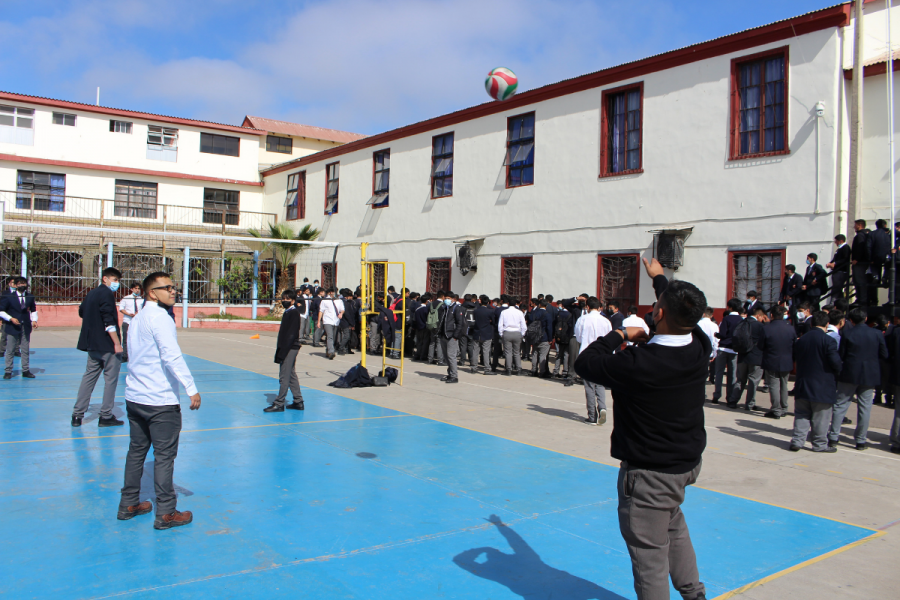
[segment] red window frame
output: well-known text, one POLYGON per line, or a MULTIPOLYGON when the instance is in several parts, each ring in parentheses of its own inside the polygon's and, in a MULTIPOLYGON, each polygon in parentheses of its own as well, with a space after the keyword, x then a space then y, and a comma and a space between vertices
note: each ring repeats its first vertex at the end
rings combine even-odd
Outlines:
MULTIPOLYGON (((727 277, 726 300, 735 297, 734 262, 734 257, 742 255, 775 255, 779 255, 781 264, 780 275, 777 282, 778 289, 778 293, 782 284, 785 271, 786 259, 786 248, 760 248, 762 249, 750 250, 728 251, 727 256, 727 277)), ((771 304, 771 302, 763 302, 760 294, 760 301, 765 305, 771 304)), ((761 294, 761 292, 758 288, 756 291, 761 294)), ((776 295, 775 301, 778 300, 776 295)))
MULTIPOLYGON (((306 189, 306 171, 300 171, 288 175, 288 182, 291 176, 297 175, 297 185, 295 201, 296 207, 296 216, 293 218, 288 217, 288 208, 293 205, 287 205, 285 217, 287 221, 305 219, 306 189)), ((288 188, 286 194, 290 193, 290 188, 288 188)))
MULTIPOLYGON (((388 148, 373 152, 372 165, 372 197, 374 197, 376 193, 375 185, 376 183, 376 171, 377 157, 381 154, 386 155, 387 159, 390 160, 390 149, 388 148)), ((382 170, 381 172, 387 171, 388 177, 387 201, 380 204, 376 204, 374 203, 371 205, 372 209, 380 209, 389 207, 390 165, 387 168, 382 170)))
POLYGON ((435 174, 436 160, 440 161, 444 158, 449 158, 451 162, 450 164, 451 174, 437 178, 443 181, 450 180, 452 186, 454 161, 455 145, 455 131, 445 132, 445 133, 433 136, 432 143, 432 161, 430 187, 431 195, 432 199, 453 197, 453 193, 436 196, 434 194, 435 174), (448 153, 444 153, 437 155, 434 154, 435 141, 439 138, 444 138, 447 136, 452 136, 453 150, 448 153))
POLYGON ((438 291, 450 291, 452 280, 451 259, 447 258, 447 259, 427 259, 426 284, 426 292, 433 294, 438 291), (447 287, 436 287, 432 285, 431 267, 436 264, 446 264, 447 268, 447 287))
POLYGON ((530 300, 532 296, 532 289, 534 272, 533 271, 533 256, 509 256, 501 258, 501 277, 500 288, 502 294, 513 295, 517 297, 517 301, 530 300), (524 259, 528 261, 529 274, 528 283, 528 289, 526 297, 522 298, 517 294, 509 294, 506 290, 506 262, 513 259, 520 260, 524 259))
MULTIPOLYGON (((603 292, 603 258, 619 258, 630 257, 635 259, 634 305, 639 307, 640 295, 641 261, 640 254, 636 253, 622 253, 620 254, 598 254, 597 271, 597 295, 604 307, 610 298, 605 298, 603 292)), ((628 306, 620 306, 618 308, 623 314, 627 314, 628 306)))
POLYGON ((325 216, 330 215, 338 214, 339 202, 339 197, 340 161, 336 162, 325 164, 325 188, 324 193, 325 197, 324 206, 325 211, 324 212, 325 216), (328 205, 328 189, 330 181, 338 181, 337 199, 336 199, 333 211, 330 214, 327 209, 328 205), (330 168, 337 166, 338 170, 337 169, 338 176, 333 179, 330 179, 330 168))
POLYGON ((337 262, 322 262, 321 265, 321 274, 320 281, 323 288, 327 289, 331 287, 337 288, 337 278, 338 266, 337 262), (326 268, 333 266, 334 272, 333 280, 328 285, 326 275, 326 268))
POLYGON ((523 183, 513 186, 510 185, 510 171, 509 150, 511 145, 510 140, 512 121, 518 119, 531 115, 534 120, 534 131, 532 135, 532 142, 534 145, 531 152, 535 152, 536 146, 536 112, 532 111, 525 113, 511 116, 507 118, 506 157, 504 161, 506 167, 505 184, 505 189, 514 189, 534 185, 535 171, 535 161, 530 165, 532 169, 532 179, 531 183, 523 183))
MULTIPOLYGON (((729 160, 742 160, 770 156, 790 154, 789 141, 789 106, 790 96, 789 73, 789 46, 780 47, 750 55, 734 58, 731 62, 730 109, 729 160), (780 150, 750 154, 740 154, 740 67, 748 63, 755 62, 783 54, 784 63, 784 148, 780 150)), ((765 117, 763 105, 761 120, 764 124, 765 117)))
POLYGON ((644 82, 642 81, 614 88, 603 90, 601 96, 600 158, 600 177, 612 177, 632 174, 643 173, 643 135, 644 127, 643 123, 644 109, 644 82), (614 172, 610 171, 609 164, 609 145, 608 141, 609 131, 609 105, 611 97, 633 91, 639 91, 640 97, 640 125, 639 130, 640 134, 639 149, 639 168, 614 172))

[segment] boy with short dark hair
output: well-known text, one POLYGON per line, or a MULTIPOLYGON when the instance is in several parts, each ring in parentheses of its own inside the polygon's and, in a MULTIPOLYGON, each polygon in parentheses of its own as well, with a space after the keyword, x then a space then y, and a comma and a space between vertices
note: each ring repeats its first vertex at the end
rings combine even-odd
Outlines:
POLYGON ((300 311, 295 305, 296 293, 289 289, 282 292, 282 305, 285 309, 278 332, 274 362, 280 365, 279 372, 279 393, 271 405, 264 409, 264 412, 283 412, 285 408, 294 410, 304 410, 304 402, 295 369, 295 364, 298 352, 302 346, 300 334, 300 326, 301 322, 300 311), (289 387, 293 397, 293 402, 285 407, 285 400, 289 387))

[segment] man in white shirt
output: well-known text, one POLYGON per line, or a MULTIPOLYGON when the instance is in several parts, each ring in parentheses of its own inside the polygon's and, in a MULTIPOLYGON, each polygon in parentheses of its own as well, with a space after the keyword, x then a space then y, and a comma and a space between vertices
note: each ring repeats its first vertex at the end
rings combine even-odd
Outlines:
MULTIPOLYGON (((644 319, 638 315, 638 306, 631 306, 628 310, 628 316, 623 320, 622 326, 626 328, 631 327, 638 327, 642 328, 647 336, 650 337, 650 331, 649 327, 644 319)), ((632 345, 632 342, 627 342, 628 345, 632 345)))
POLYGON ((324 326, 326 337, 326 358, 333 360, 335 356, 335 335, 345 309, 343 300, 334 298, 335 291, 333 287, 326 290, 326 296, 322 300, 319 308, 318 327, 320 329, 324 326))
POLYGON ((700 327, 710 340, 712 348, 710 358, 710 371, 709 382, 715 384, 715 361, 718 349, 718 338, 716 335, 719 330, 718 325, 712 321, 714 314, 714 309, 708 306, 704 312, 704 316, 698 323, 698 327, 700 327))
POLYGON ((179 399, 181 385, 190 397, 190 410, 200 409, 201 398, 178 345, 175 325, 165 308, 174 305, 177 291, 167 273, 155 272, 144 278, 143 286, 147 299, 145 306, 132 321, 129 334, 132 359, 126 380, 126 408, 130 426, 130 445, 126 459, 124 481, 117 519, 125 520, 151 512, 152 503, 140 500, 141 481, 145 459, 151 445, 154 451, 154 483, 157 503, 154 529, 166 529, 187 524, 192 521, 192 512, 177 512, 173 478, 174 462, 177 453, 182 421, 179 399))
POLYGON ((527 327, 523 313, 515 306, 511 306, 501 311, 498 323, 498 331, 503 342, 506 371, 506 375, 519 374, 521 370, 521 347, 523 338, 527 330, 527 327))
MULTIPOLYGON (((601 301, 595 297, 590 297, 587 302, 588 312, 582 315, 575 324, 575 336, 580 345, 579 354, 597 339, 611 333, 612 327, 610 321, 599 312, 601 301)), ((602 425, 606 422, 607 416, 605 397, 606 389, 602 386, 584 379, 584 384, 586 396, 588 416, 583 422, 593 425, 602 425)))
POLYGON ((14 357, 18 352, 21 357, 22 376, 27 379, 36 377, 30 372, 30 336, 33 328, 37 327, 37 314, 34 296, 27 292, 27 280, 23 277, 17 277, 14 282, 16 287, 14 292, 0 296, 0 318, 4 324, 7 334, 7 345, 5 351, 5 370, 4 379, 12 379, 14 357))
POLYGON ((131 294, 125 297, 119 302, 118 307, 119 312, 123 314, 122 321, 122 344, 123 350, 121 362, 128 362, 127 332, 132 319, 139 311, 145 301, 141 298, 142 288, 140 282, 133 282, 131 286, 131 294))
POLYGON ((308 326, 310 297, 305 291, 298 295, 296 305, 300 315, 300 335, 301 339, 305 339, 309 338, 309 324, 308 326))
MULTIPOLYGON (((6 321, 0 321, 0 357, 5 355, 7 335, 6 326, 6 321)), ((8 288, 1 291, 0 296, 10 294, 14 294, 16 290, 16 286, 15 282, 17 278, 16 276, 10 276, 8 279, 8 288)))

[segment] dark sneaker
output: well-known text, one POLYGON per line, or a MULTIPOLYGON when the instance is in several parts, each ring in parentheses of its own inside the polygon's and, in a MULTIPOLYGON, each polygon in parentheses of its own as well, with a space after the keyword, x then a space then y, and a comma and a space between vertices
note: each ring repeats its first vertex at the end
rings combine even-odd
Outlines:
POLYGON ((7 373, 4 374, 3 379, 8 380, 9 380, 12 378, 12 374, 7 372, 7 373))
POLYGON ((71 419, 71 423, 72 427, 78 427, 82 426, 83 418, 78 416, 72 415, 71 419))
POLYGON ((583 421, 585 424, 592 425, 597 425, 597 421, 596 418, 592 418, 589 416, 590 417, 586 417, 583 421))
POLYGON ((836 453, 838 450, 836 446, 827 446, 826 448, 821 450, 816 451, 814 452, 825 453, 836 453))
POLYGON ((801 446, 797 446, 792 444, 789 448, 789 451, 794 452, 798 452, 801 448, 801 446))
POLYGON ((900 454, 900 445, 892 445, 890 449, 890 452, 896 454, 900 454))
POLYGON ((778 414, 771 410, 766 412, 763 416, 767 418, 773 419, 777 419, 775 420, 782 418, 778 414))
POLYGON ((444 382, 450 384, 454 384, 459 382, 458 378, 454 377, 452 378, 448 378, 444 380, 444 382))
POLYGON ((192 522, 192 513, 189 511, 180 512, 176 510, 173 513, 164 515, 157 515, 154 524, 154 529, 163 530, 188 524, 192 522))
POLYGON ((22 377, 25 378, 35 378, 35 375, 33 374, 29 371, 25 371, 22 373, 22 377))
POLYGON ((120 520, 129 520, 136 516, 146 514, 152 511, 152 503, 149 501, 144 501, 135 506, 121 507, 118 510, 117 518, 120 520))
POLYGON ((285 407, 286 409, 299 410, 305 410, 305 406, 303 401, 299 401, 295 401, 285 407))
POLYGON ((569 379, 564 383, 564 387, 570 387, 575 385, 575 384, 574 380, 569 379))
POLYGON ((856 449, 859 451, 863 451, 867 449, 867 444, 865 443, 857 443, 856 445, 856 449))
POLYGON ((262 410, 267 413, 276 412, 283 412, 284 410, 284 406, 277 406, 273 404, 262 410))
POLYGON ((100 417, 98 421, 98 427, 113 427, 120 426, 124 425, 124 421, 118 419, 113 416, 104 418, 100 417))
POLYGON ((842 421, 842 424, 852 424, 852 420, 850 418, 846 417, 844 417, 842 421))
POLYGON ((710 402, 713 404, 719 404, 720 402, 719 398, 713 397, 710 402))
POLYGON ((837 447, 839 442, 837 440, 833 441, 829 440, 827 444, 829 448, 830 447, 837 447))

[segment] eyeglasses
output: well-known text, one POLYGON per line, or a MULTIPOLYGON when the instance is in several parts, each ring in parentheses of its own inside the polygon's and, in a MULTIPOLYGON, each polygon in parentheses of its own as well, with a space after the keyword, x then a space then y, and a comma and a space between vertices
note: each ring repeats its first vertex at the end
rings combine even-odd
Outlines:
POLYGON ((162 286, 151 288, 151 291, 160 290, 165 290, 169 292, 172 292, 176 290, 176 286, 169 284, 171 285, 162 286))

